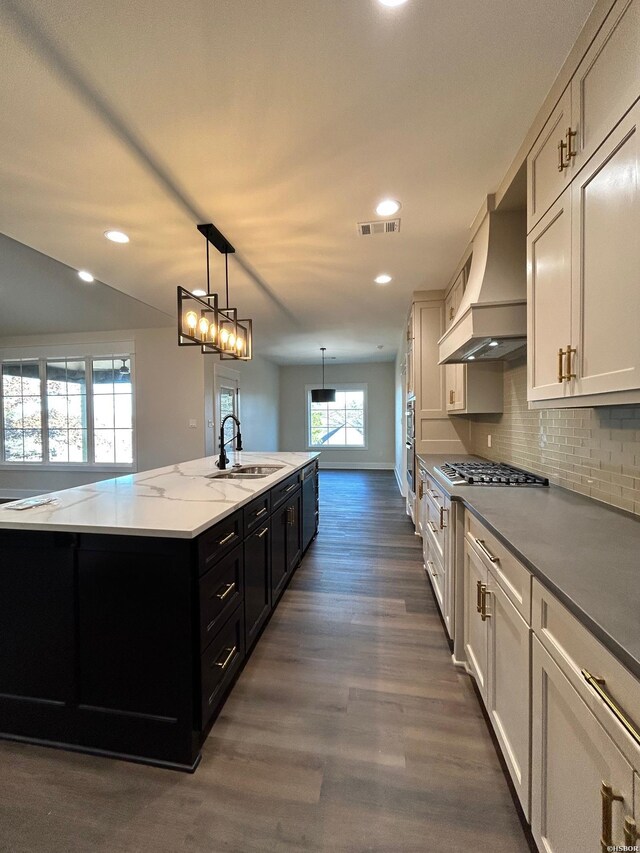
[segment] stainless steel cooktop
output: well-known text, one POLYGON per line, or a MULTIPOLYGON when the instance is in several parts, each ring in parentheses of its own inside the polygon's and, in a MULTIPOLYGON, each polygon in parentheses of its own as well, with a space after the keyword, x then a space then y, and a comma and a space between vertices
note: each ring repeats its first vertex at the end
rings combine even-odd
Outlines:
POLYGON ((512 486, 548 486, 548 479, 504 463, 499 463, 475 461, 476 462, 446 462, 437 469, 453 484, 512 486))

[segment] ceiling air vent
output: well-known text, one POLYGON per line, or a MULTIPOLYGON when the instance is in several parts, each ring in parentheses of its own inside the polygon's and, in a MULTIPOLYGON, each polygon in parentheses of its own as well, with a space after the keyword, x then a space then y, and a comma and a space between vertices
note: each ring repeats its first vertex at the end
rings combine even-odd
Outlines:
POLYGON ((395 219, 358 223, 358 233, 362 236, 370 236, 380 234, 397 233, 400 229, 400 218, 395 219))

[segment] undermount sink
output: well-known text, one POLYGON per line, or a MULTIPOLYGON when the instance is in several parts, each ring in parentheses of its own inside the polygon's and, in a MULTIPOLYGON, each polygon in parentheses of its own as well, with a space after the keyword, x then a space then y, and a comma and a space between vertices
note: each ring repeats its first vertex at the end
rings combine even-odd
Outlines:
POLYGON ((257 466, 245 465, 207 475, 207 478, 218 479, 257 479, 266 477, 282 469, 283 466, 257 466))

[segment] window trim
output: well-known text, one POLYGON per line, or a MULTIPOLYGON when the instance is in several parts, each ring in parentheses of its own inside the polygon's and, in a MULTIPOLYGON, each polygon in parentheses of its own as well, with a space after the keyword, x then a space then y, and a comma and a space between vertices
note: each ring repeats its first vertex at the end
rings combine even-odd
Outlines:
POLYGON ((364 382, 336 383, 331 382, 329 386, 339 391, 364 391, 363 412, 364 436, 364 444, 359 446, 353 445, 311 445, 311 391, 318 387, 318 383, 305 385, 305 398, 306 402, 305 425, 306 435, 305 442, 307 451, 365 451, 369 449, 368 399, 368 383, 364 382))
POLYGON ((0 349, 0 369, 4 362, 31 360, 38 362, 41 387, 40 397, 43 461, 4 461, 4 420, 2 406, 3 396, 0 384, 0 471, 45 471, 72 472, 89 471, 99 473, 132 473, 137 471, 136 374, 134 345, 130 342, 118 341, 111 344, 99 342, 88 353, 85 347, 77 347, 75 351, 66 346, 36 347, 29 349, 22 347, 0 349), (64 359, 71 360, 84 360, 86 364, 87 445, 90 457, 94 455, 93 391, 93 360, 102 358, 129 359, 131 375, 132 429, 132 463, 110 463, 90 461, 82 462, 53 462, 48 459, 48 422, 46 402, 46 361, 64 359))

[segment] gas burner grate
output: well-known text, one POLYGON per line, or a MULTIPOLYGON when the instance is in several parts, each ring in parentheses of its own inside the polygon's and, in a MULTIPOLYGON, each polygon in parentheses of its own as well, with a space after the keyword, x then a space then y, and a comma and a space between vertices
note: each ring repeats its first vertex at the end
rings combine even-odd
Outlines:
POLYGON ((549 486, 548 479, 505 463, 481 462, 448 462, 442 465, 439 470, 454 484, 460 484, 494 486, 549 486))

